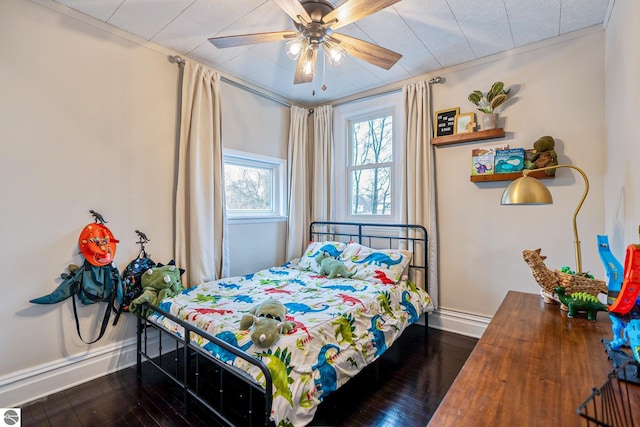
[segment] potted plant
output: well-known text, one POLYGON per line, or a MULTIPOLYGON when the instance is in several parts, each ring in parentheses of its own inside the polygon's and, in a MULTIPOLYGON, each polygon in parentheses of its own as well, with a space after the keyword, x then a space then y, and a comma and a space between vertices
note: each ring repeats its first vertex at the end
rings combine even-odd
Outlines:
POLYGON ((509 93, 511 89, 505 91, 503 82, 498 81, 493 84, 488 92, 485 94, 478 90, 474 90, 468 97, 469 101, 478 107, 479 110, 486 114, 483 117, 483 129, 492 129, 496 127, 498 116, 495 109, 502 105, 506 102, 509 93))

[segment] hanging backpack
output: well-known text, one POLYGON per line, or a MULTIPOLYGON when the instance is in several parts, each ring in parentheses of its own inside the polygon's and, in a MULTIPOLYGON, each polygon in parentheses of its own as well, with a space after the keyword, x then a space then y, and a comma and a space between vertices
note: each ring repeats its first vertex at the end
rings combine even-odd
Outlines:
POLYGON ((120 305, 114 321, 114 325, 123 311, 128 313, 131 302, 142 294, 142 282, 141 278, 144 272, 151 268, 157 266, 145 249, 145 245, 149 240, 144 232, 135 230, 139 238, 137 243, 141 245, 139 255, 129 263, 123 271, 121 279, 123 288, 123 295, 122 304, 120 305))
POLYGON ((73 264, 69 266, 69 273, 61 273, 62 282, 52 293, 29 301, 38 304, 53 304, 72 297, 74 314, 78 335, 83 342, 90 344, 97 342, 104 334, 109 321, 111 311, 116 311, 115 307, 122 304, 122 284, 119 272, 113 262, 117 240, 104 224, 104 220, 100 214, 94 211, 90 211, 97 221, 88 225, 82 230, 78 242, 80 253, 86 258, 81 268, 73 264), (76 303, 74 295, 85 305, 94 304, 98 302, 108 302, 105 312, 98 337, 92 341, 85 341, 81 335, 76 303))

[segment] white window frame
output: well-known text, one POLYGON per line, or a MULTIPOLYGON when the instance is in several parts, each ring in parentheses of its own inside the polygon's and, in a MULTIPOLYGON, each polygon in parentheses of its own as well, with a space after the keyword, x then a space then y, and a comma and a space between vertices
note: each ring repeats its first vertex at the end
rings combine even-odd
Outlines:
MULTIPOLYGON (((336 159, 335 167, 336 179, 336 215, 338 220, 361 222, 396 222, 400 221, 401 185, 402 177, 401 173, 404 169, 404 159, 402 147, 403 135, 403 113, 402 92, 377 97, 372 99, 349 103, 334 108, 334 143, 336 159), (350 203, 351 180, 350 171, 358 166, 350 166, 351 146, 352 140, 351 133, 351 123, 384 116, 382 115, 392 115, 393 147, 393 161, 391 165, 391 177, 392 181, 391 194, 391 208, 389 214, 352 214, 350 203)), ((386 165, 381 163, 380 167, 386 165)))
POLYGON ((270 170, 272 174, 272 209, 263 211, 250 211, 244 212, 232 210, 226 210, 227 220, 231 223, 281 222, 286 221, 285 209, 287 192, 286 191, 286 178, 287 162, 283 159, 251 153, 229 149, 224 149, 223 154, 223 164, 231 163, 238 166, 262 168, 270 170))

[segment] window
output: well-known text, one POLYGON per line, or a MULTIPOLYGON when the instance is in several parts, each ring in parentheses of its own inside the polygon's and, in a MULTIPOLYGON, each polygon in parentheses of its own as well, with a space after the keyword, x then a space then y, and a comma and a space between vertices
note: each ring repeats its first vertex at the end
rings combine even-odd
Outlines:
POLYGON ((396 220, 399 213, 400 172, 402 168, 402 157, 400 149, 401 135, 400 123, 401 97, 395 94, 368 101, 337 107, 334 119, 334 129, 336 153, 336 182, 344 181, 345 185, 336 185, 338 206, 336 212, 340 219, 358 221, 375 220, 396 220))
POLYGON ((226 208, 227 216, 230 220, 253 219, 282 219, 284 215, 284 199, 285 195, 284 186, 285 160, 225 149, 224 158, 224 169, 226 208))
POLYGON ((393 155, 393 116, 383 113, 361 120, 349 122, 350 136, 350 156, 348 169, 350 210, 350 215, 389 215, 391 211, 391 194, 393 155))

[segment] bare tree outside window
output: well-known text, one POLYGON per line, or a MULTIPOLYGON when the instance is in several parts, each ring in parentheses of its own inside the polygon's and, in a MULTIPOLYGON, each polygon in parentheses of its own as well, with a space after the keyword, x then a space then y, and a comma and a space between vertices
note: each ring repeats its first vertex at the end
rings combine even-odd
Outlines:
POLYGON ((237 165, 225 163, 225 178, 226 204, 227 210, 246 211, 265 210, 270 211, 273 209, 272 202, 272 173, 270 169, 237 165))
POLYGON ((352 139, 351 149, 350 176, 351 181, 350 188, 351 214, 356 215, 391 215, 391 201, 393 149, 393 126, 391 114, 381 117, 351 123, 351 135, 352 139))

